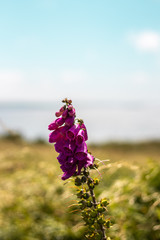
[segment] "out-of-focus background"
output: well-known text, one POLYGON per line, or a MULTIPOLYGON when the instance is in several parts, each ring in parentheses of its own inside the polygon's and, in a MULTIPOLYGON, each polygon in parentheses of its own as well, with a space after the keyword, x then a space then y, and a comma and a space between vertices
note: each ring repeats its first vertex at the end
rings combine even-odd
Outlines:
POLYGON ((156 0, 129 1, 125 0, 118 1, 92 0, 85 1, 63 0, 40 0, 16 1, 7 0, 0 2, 0 128, 0 208, 0 240, 62 240, 83 239, 85 229, 79 213, 73 212, 69 202, 75 198, 70 183, 64 185, 60 178, 61 172, 56 159, 57 155, 51 145, 47 144, 48 138, 48 124, 55 119, 54 113, 62 106, 61 100, 66 97, 72 99, 78 118, 82 118, 87 126, 89 138, 88 142, 89 148, 95 156, 103 160, 109 158, 110 162, 100 166, 102 177, 100 188, 97 192, 98 197, 105 196, 110 199, 110 206, 108 212, 113 225, 109 233, 111 239, 124 240, 160 240, 160 112, 160 1, 156 0))

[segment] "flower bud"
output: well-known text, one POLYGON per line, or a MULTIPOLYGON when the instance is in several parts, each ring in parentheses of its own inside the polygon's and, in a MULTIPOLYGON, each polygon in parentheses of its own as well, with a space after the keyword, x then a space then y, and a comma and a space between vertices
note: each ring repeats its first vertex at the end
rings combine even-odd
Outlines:
POLYGON ((93 180, 94 184, 94 185, 98 185, 100 181, 98 178, 94 178, 94 182, 93 180))
POLYGON ((55 115, 56 117, 60 117, 62 114, 62 112, 56 112, 55 115))
POLYGON ((72 110, 73 109, 73 105, 68 105, 68 110, 72 110))
POLYGON ((98 218, 97 221, 99 224, 104 224, 105 222, 104 218, 102 217, 104 216, 102 216, 98 218))
POLYGON ((105 198, 101 200, 101 206, 105 206, 105 207, 109 204, 107 200, 107 198, 106 200, 105 198))
POLYGON ((62 117, 55 120, 57 121, 55 121, 57 126, 59 126, 64 125, 62 124, 66 121, 62 118, 62 117))
POLYGON ((102 213, 103 212, 107 210, 103 207, 99 205, 97 207, 98 212, 102 213))
POLYGON ((56 120, 54 121, 50 124, 48 126, 48 130, 54 130, 58 128, 58 125, 56 124, 56 120))
POLYGON ((76 177, 75 180, 75 185, 77 186, 81 186, 81 179, 78 177, 76 177))
POLYGON ((86 199, 88 199, 90 197, 89 192, 88 194, 87 192, 83 194, 83 198, 86 199))
POLYGON ((87 207, 92 207, 93 205, 91 201, 87 201, 87 207))
POLYGON ((86 176, 82 176, 81 181, 83 183, 85 183, 87 180, 86 176))
POLYGON ((62 117, 65 119, 67 117, 68 113, 68 109, 64 110, 64 112, 62 113, 62 117))
POLYGON ((75 116, 76 114, 75 109, 73 107, 68 113, 69 116, 75 116))
POLYGON ((92 210, 90 214, 90 215, 92 218, 96 218, 97 216, 97 211, 96 210, 92 210))

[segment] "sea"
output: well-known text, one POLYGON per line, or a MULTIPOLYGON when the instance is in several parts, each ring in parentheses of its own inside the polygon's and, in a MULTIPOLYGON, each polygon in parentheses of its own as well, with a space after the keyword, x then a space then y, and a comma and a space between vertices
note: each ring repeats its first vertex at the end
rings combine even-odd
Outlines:
MULTIPOLYGON (((74 106, 76 110, 76 117, 82 119, 83 119, 88 131, 89 143, 100 143, 114 141, 143 141, 160 139, 160 104, 147 102, 129 102, 93 101, 85 101, 75 101, 74 106)), ((6 134, 8 130, 10 130, 21 134, 25 139, 30 140, 43 139, 48 141, 48 125, 55 120, 55 112, 62 106, 61 102, 54 102, 0 102, 0 135, 6 134)))

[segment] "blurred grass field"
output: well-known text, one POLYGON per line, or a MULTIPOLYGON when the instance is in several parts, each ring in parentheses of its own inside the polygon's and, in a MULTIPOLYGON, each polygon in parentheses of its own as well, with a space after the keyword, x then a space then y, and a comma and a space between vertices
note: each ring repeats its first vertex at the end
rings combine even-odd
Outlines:
MULTIPOLYGON (((30 143, 20 139, 1 138, 0 143, 0 240, 77 240, 84 239, 85 228, 81 219, 79 211, 73 211, 77 208, 69 206, 76 202, 75 189, 71 181, 63 182, 61 179, 61 171, 56 159, 57 154, 54 150, 53 146, 39 141, 30 143)), ((101 178, 101 184, 96 188, 96 193, 99 198, 106 197, 110 199, 110 205, 108 209, 108 214, 111 218, 112 226, 107 233, 112 239, 121 240, 156 240, 160 239, 160 142, 135 143, 112 143, 108 144, 90 145, 89 149, 96 158, 103 160, 109 159, 111 160, 99 164, 99 172, 93 173, 101 178)))

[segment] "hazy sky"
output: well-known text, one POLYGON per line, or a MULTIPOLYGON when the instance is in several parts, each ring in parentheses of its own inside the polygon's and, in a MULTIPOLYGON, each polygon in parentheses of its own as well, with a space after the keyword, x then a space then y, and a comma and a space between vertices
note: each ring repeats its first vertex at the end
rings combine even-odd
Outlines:
POLYGON ((31 100, 38 101, 58 100, 67 96, 73 99, 100 99, 118 101, 126 100, 129 101, 145 101, 160 102, 160 0, 115 0, 113 1, 105 0, 29 0, 25 1, 19 0, 6 0, 0 2, 0 101, 12 100, 17 101, 31 100))

